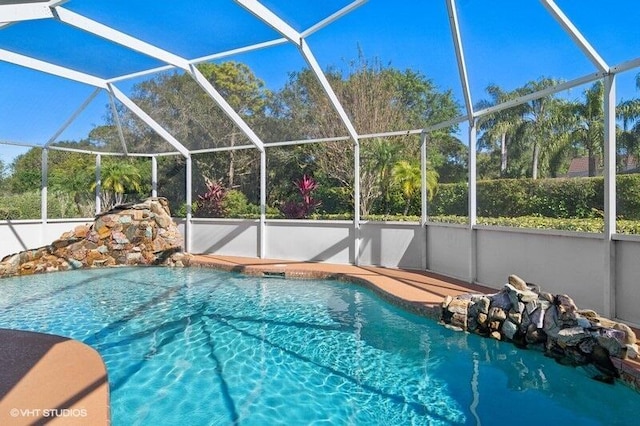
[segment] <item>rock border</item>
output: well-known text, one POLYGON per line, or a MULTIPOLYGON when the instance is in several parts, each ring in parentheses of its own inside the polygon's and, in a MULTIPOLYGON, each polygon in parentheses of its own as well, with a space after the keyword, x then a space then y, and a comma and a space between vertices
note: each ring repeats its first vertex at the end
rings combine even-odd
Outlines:
POLYGON ((509 275, 507 284, 498 292, 493 294, 466 294, 455 297, 447 296, 442 304, 441 322, 450 328, 469 332, 498 340, 510 342, 519 347, 537 349, 562 364, 577 366, 594 367, 592 378, 611 384, 621 375, 614 359, 638 358, 639 350, 635 333, 628 325, 599 316, 595 311, 578 308, 572 298, 565 294, 553 295, 540 289, 537 285, 528 283, 516 275, 509 275))

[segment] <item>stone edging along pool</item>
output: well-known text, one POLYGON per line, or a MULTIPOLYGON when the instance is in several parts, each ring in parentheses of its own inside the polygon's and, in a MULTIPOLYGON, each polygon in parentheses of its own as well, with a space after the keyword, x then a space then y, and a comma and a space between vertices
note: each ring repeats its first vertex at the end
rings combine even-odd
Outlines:
MULTIPOLYGON (((571 298, 565 295, 550 295, 520 280, 520 290, 515 291, 511 283, 499 291, 490 288, 474 285, 421 271, 407 271, 377 267, 362 267, 350 265, 341 265, 210 255, 195 255, 190 261, 191 266, 205 267, 257 276, 280 277, 295 279, 334 279, 356 283, 371 289, 385 299, 415 313, 437 320, 446 326, 513 343, 517 346, 537 349, 561 363, 588 366, 593 378, 611 383, 616 379, 640 392, 640 358, 632 359, 626 355, 637 355, 636 331, 627 326, 599 317, 594 311, 578 310, 571 298), (535 328, 538 334, 517 331, 523 323, 522 317, 531 314, 536 321, 535 328), (552 313, 545 319, 544 310, 552 313), (525 293, 524 302, 518 297, 525 293), (544 311, 535 311, 542 306, 544 311)), ((525 329, 531 322, 527 319, 525 329)))

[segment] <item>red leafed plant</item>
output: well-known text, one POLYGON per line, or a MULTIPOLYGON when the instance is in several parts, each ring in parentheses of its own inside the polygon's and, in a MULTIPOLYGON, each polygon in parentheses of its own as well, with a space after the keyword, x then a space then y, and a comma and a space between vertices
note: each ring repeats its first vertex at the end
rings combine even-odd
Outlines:
POLYGON ((207 181, 207 190, 203 195, 198 195, 197 205, 196 206, 198 215, 201 217, 224 217, 226 213, 223 202, 227 193, 226 189, 220 181, 207 181))
POLYGON ((321 203, 320 201, 316 200, 312 197, 312 191, 317 188, 317 182, 311 177, 305 174, 301 179, 293 182, 293 183, 302 197, 302 201, 289 200, 281 206, 281 211, 285 216, 286 218, 299 219, 308 218, 309 216, 321 203))

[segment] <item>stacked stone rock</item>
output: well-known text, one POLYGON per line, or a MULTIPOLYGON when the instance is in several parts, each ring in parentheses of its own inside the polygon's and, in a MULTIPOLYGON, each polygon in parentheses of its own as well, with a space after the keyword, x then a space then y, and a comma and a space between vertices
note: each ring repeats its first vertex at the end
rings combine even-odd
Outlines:
POLYGON ((140 203, 116 206, 111 210, 96 217, 94 224, 75 227, 73 231, 64 233, 59 239, 47 246, 10 255, 0 261, 0 277, 31 274, 82 268, 123 265, 156 265, 163 264, 181 266, 189 262, 189 256, 182 252, 183 239, 175 223, 171 217, 167 199, 159 197, 152 197, 140 203))
POLYGON ((519 346, 539 348, 562 363, 574 365, 593 365, 601 372, 595 377, 607 381, 611 381, 619 374, 611 361, 610 356, 623 359, 629 357, 636 358, 638 354, 638 347, 635 334, 629 326, 599 316, 596 312, 589 310, 580 310, 568 295, 554 295, 540 290, 537 286, 528 284, 516 275, 510 275, 508 282, 500 292, 491 295, 473 294, 462 295, 455 298, 447 297, 442 306, 442 321, 452 327, 496 339, 509 341, 519 346))

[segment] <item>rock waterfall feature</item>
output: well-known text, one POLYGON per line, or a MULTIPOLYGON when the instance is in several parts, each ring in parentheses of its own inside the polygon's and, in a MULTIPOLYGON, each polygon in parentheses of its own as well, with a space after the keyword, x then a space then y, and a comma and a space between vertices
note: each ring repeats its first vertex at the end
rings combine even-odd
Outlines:
POLYGON ((156 265, 187 266, 190 261, 190 255, 183 253, 183 238, 171 217, 167 199, 160 197, 151 197, 142 202, 120 205, 95 217, 94 223, 76 227, 73 231, 67 232, 49 245, 7 256, 0 263, 0 277, 32 274, 92 267, 100 267, 124 265, 156 265))

